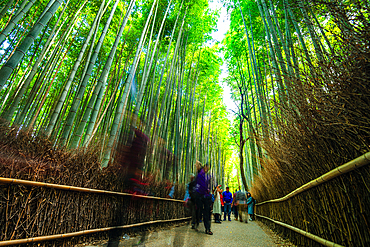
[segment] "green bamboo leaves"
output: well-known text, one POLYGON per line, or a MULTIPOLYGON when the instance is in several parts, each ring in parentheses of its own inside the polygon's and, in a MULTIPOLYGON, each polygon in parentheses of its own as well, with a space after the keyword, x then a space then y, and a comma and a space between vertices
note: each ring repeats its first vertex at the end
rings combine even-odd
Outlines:
MULTIPOLYGON (((280 132, 281 124, 285 122, 283 113, 285 109, 294 109, 299 117, 298 104, 309 103, 303 99, 298 100, 295 88, 303 82, 305 76, 315 76, 316 71, 315 66, 325 63, 330 56, 327 48, 333 56, 334 50, 328 38, 328 31, 332 26, 331 20, 327 18, 326 23, 320 23, 319 19, 321 14, 318 6, 314 6, 308 1, 303 0, 295 1, 284 0, 284 1, 265 0, 245 1, 235 0, 231 1, 225 1, 232 10, 231 17, 231 28, 224 41, 226 48, 226 54, 230 75, 228 79, 229 85, 235 89, 235 98, 239 103, 239 127, 240 139, 238 143, 240 154, 240 168, 242 176, 246 168, 247 181, 243 181, 244 186, 250 185, 254 175, 259 173, 261 166, 261 161, 266 154, 263 148, 263 141, 274 139, 284 134, 280 132), (250 140, 244 146, 245 138, 250 140), (323 38, 326 42, 326 46, 321 42, 323 38), (243 164, 242 160, 246 160, 246 164, 243 164), (248 124, 243 124, 244 120, 248 124), (246 132, 247 137, 243 137, 246 132)), ((336 33, 335 28, 330 31, 336 33)))
POLYGON ((221 176, 230 149, 225 143, 227 139, 228 122, 221 98, 221 87, 217 84, 221 61, 218 57, 219 46, 207 47, 202 44, 209 39, 209 33, 215 28, 216 14, 209 10, 207 1, 157 0, 142 2, 134 0, 66 1, 53 0, 25 1, 21 3, 9 0, 1 10, 0 26, 4 27, 0 36, 0 41, 4 41, 0 49, 0 93, 1 103, 0 114, 10 125, 19 126, 35 135, 45 135, 57 146, 70 149, 98 147, 102 168, 114 162, 117 141, 128 146, 134 137, 132 130, 138 128, 152 140, 145 159, 145 172, 157 172, 159 178, 185 182, 194 170, 195 160, 207 161, 216 164, 212 171, 221 176), (27 15, 35 9, 34 16, 27 15), (28 22, 32 28, 28 29, 28 22), (206 98, 210 100, 199 101, 206 98))

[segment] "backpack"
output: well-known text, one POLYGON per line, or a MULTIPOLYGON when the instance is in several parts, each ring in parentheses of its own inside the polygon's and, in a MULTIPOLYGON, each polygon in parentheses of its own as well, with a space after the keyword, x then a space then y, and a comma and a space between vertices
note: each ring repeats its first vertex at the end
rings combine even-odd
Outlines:
POLYGON ((195 200, 195 195, 194 191, 195 193, 195 188, 196 182, 194 179, 193 181, 189 183, 189 185, 188 189, 191 200, 195 200))

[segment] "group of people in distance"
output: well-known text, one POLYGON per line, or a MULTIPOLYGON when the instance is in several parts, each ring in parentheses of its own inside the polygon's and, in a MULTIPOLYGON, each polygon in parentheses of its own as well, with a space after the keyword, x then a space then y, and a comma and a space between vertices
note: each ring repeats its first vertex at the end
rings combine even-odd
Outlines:
POLYGON ((198 160, 196 163, 197 175, 191 174, 190 178, 190 182, 187 186, 184 201, 192 216, 192 229, 198 230, 199 223, 203 221, 206 234, 213 235, 211 228, 211 215, 214 214, 215 223, 221 223, 222 214, 223 212, 223 221, 226 221, 226 215, 229 221, 231 221, 231 211, 233 210, 235 216, 235 220, 239 220, 243 223, 243 217, 248 224, 248 214, 249 216, 249 220, 253 220, 254 214, 254 207, 255 201, 249 192, 242 192, 240 189, 233 194, 229 191, 229 187, 226 187, 226 191, 222 191, 221 185, 216 186, 212 191, 210 187, 210 177, 207 173, 210 168, 209 163, 203 166, 198 160))
POLYGON ((254 206, 256 202, 254 198, 252 197, 250 192, 242 192, 239 186, 239 190, 235 192, 233 198, 234 198, 233 211, 234 209, 235 220, 238 220, 238 217, 240 222, 243 222, 243 215, 245 215, 245 222, 248 223, 248 215, 250 221, 254 220, 254 206))

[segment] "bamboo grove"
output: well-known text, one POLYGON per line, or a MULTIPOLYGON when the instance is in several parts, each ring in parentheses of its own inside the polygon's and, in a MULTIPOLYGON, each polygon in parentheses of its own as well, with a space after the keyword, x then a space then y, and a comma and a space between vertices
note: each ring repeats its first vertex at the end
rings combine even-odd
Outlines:
MULTIPOLYGON (((224 2, 231 14, 231 26, 223 42, 229 70, 228 84, 233 88, 233 96, 239 106, 234 127, 234 138, 239 150, 241 176, 245 187, 251 190, 258 202, 284 196, 293 190, 335 168, 369 151, 370 117, 368 110, 369 101, 370 61, 369 42, 370 38, 369 19, 370 10, 368 1, 316 0, 311 1, 303 0, 258 0, 252 1, 233 0, 224 2)), ((369 179, 369 168, 364 168, 335 180, 320 188, 313 189, 284 203, 258 207, 258 213, 294 226, 344 246, 366 246, 370 243, 369 214, 364 208, 370 202, 369 179)), ((314 242, 282 227, 271 226, 301 246, 315 246, 314 242)))
POLYGON ((203 44, 210 39, 210 34, 215 28, 217 13, 209 10, 207 1, 163 0, 140 1, 130 0, 103 0, 99 1, 55 0, 46 1, 22 0, 4 0, 0 6, 0 51, 1 61, 0 78, 1 118, 11 126, 18 127, 34 136, 41 136, 52 140, 55 148, 65 147, 69 150, 98 147, 102 167, 106 167, 113 159, 118 141, 128 143, 133 137, 133 129, 139 129, 150 138, 150 147, 145 162, 146 171, 158 174, 159 179, 164 178, 182 183, 193 170, 194 161, 211 162, 213 174, 218 178, 217 183, 221 183, 223 168, 230 151, 227 144, 228 123, 225 107, 222 102, 222 89, 218 83, 221 61, 218 55, 219 48, 215 45, 210 47, 203 44), (166 162, 172 164, 169 169, 166 162))

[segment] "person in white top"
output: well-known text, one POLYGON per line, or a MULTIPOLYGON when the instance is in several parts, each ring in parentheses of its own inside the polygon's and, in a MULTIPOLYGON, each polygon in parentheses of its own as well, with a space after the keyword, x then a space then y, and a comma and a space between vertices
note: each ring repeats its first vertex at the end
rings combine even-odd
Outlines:
POLYGON ((214 193, 214 197, 213 212, 215 220, 215 223, 221 223, 221 212, 222 214, 221 207, 220 195, 221 191, 221 185, 219 185, 215 188, 214 193))

